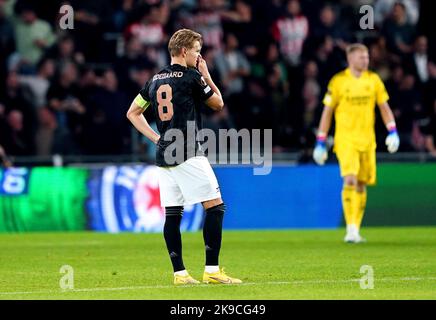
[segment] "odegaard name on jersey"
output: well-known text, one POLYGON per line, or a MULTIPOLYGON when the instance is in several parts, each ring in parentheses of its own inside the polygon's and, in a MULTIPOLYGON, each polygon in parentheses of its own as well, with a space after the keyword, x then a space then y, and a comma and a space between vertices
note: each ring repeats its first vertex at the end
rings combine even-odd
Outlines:
POLYGON ((171 78, 179 78, 183 77, 183 72, 179 72, 181 71, 177 72, 165 73, 157 74, 153 77, 152 81, 164 79, 171 78))

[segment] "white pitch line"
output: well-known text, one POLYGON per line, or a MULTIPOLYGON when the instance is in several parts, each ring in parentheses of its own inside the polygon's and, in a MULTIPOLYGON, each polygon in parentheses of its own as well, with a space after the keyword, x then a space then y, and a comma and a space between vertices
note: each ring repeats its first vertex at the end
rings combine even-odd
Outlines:
MULTIPOLYGON (((63 293, 86 292, 111 291, 115 291, 138 290, 147 289, 184 288, 207 287, 215 287, 214 285, 204 284, 199 284, 195 285, 189 285, 179 286, 171 285, 137 286, 124 287, 104 288, 85 288, 81 289, 59 290, 46 290, 32 291, 10 292, 0 292, 0 295, 41 294, 39 293, 57 293, 55 294, 63 293)), ((313 284, 338 283, 349 283, 362 281, 359 279, 326 280, 320 280, 307 280, 264 282, 259 283, 249 282, 242 283, 234 286, 243 286, 260 285, 264 284, 269 285, 290 285, 313 284)), ((401 278, 386 278, 374 279, 374 283, 379 281, 384 282, 409 281, 436 281, 436 277, 405 277, 401 278)))

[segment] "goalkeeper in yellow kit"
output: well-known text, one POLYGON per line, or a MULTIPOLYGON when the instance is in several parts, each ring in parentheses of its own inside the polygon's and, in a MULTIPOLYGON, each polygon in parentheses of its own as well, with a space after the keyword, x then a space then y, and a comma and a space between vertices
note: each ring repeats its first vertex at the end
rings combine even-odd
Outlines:
POLYGON ((352 44, 346 50, 348 68, 336 74, 329 82, 327 92, 323 100, 324 107, 317 135, 317 142, 313 155, 315 162, 321 166, 326 162, 328 153, 326 145, 326 138, 330 127, 333 114, 335 118, 334 150, 339 162, 341 175, 344 182, 342 192, 342 202, 346 225, 346 234, 344 242, 357 243, 366 241, 360 236, 360 228, 366 205, 366 186, 376 184, 376 157, 375 152, 376 148, 375 131, 375 104, 379 107, 383 121, 389 133, 386 139, 387 150, 391 153, 397 152, 400 142, 392 112, 387 102, 389 98, 388 94, 383 83, 377 74, 368 70, 369 58, 367 47, 361 44, 352 44))

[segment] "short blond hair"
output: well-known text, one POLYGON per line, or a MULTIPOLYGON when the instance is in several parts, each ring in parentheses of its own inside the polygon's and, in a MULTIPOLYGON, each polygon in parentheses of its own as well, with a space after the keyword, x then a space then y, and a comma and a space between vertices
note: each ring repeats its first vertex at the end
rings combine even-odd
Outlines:
POLYGON ((358 43, 354 43, 347 46, 345 51, 347 56, 356 51, 364 51, 368 52, 368 48, 364 44, 358 43))
POLYGON ((171 57, 178 56, 181 52, 182 48, 186 48, 189 49, 193 48, 195 41, 199 41, 202 46, 202 36, 198 33, 189 29, 180 29, 173 34, 169 41, 168 45, 168 49, 171 57))

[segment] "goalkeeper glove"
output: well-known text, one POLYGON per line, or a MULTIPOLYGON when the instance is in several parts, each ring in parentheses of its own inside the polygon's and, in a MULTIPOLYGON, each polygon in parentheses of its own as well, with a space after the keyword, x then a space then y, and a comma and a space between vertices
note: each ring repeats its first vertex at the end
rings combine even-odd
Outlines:
POLYGON ((400 143, 399 135, 398 134, 396 128, 395 123, 390 123, 386 126, 388 126, 389 133, 386 139, 385 143, 389 152, 390 153, 394 153, 398 150, 400 143))
POLYGON ((326 135, 324 134, 318 134, 317 138, 317 142, 315 148, 313 152, 313 158, 315 162, 319 165, 324 165, 324 164, 328 157, 328 155, 326 143, 326 135))

